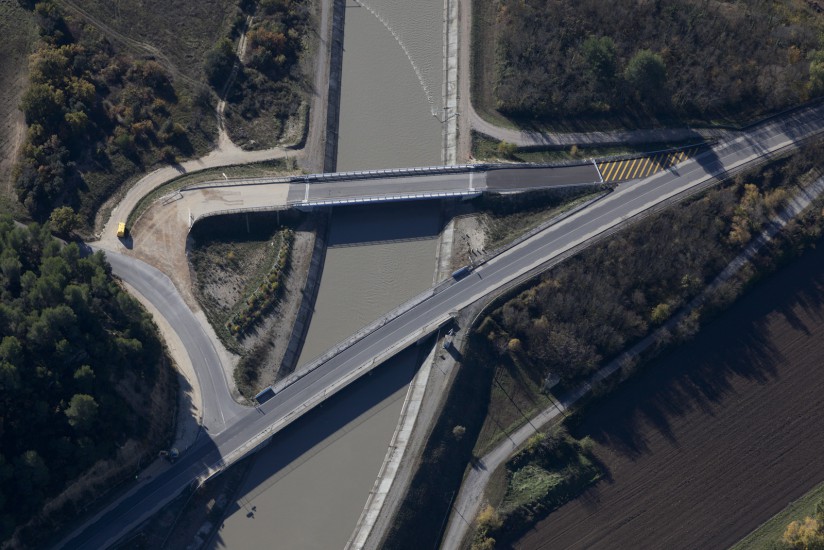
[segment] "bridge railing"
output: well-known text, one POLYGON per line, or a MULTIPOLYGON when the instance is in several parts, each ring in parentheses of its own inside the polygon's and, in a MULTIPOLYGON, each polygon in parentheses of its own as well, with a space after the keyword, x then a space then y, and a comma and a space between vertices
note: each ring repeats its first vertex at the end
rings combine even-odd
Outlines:
POLYGON ((388 194, 363 197, 359 197, 328 199, 318 199, 298 200, 287 201, 287 206, 326 206, 356 204, 379 202, 385 202, 426 199, 445 198, 451 197, 480 195, 482 191, 476 190, 462 190, 460 191, 388 194))
POLYGON ((348 338, 323 354, 314 358, 308 363, 271 387, 277 392, 305 376, 329 360, 347 349, 368 335, 437 294, 455 282, 450 277, 398 306, 375 321, 363 327, 348 338))

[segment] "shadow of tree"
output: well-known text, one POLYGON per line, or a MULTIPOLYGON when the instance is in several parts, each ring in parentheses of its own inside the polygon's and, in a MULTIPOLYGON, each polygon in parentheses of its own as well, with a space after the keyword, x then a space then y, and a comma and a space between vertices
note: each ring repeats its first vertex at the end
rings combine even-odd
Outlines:
POLYGON ((599 444, 634 460, 649 452, 645 433, 650 425, 676 447, 680 444, 672 429, 672 421, 698 410, 713 417, 721 402, 734 391, 733 383, 737 377, 765 384, 781 377, 780 367, 785 358, 773 343, 768 325, 778 314, 793 328, 809 335, 810 329, 795 311, 800 309, 817 321, 824 321, 824 250, 811 251, 793 264, 763 282, 718 318, 707 325, 694 340, 655 360, 639 375, 589 410, 582 423, 573 430, 578 438, 589 435, 599 444))

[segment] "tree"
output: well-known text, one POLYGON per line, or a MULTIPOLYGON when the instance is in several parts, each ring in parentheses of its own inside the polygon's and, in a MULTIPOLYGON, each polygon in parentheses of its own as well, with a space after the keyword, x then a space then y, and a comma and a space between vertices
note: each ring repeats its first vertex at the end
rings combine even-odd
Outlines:
POLYGON ((804 550, 819 550, 824 549, 824 526, 818 520, 811 517, 807 517, 802 521, 795 520, 789 524, 786 529, 783 536, 783 541, 793 549, 804 550))
POLYGON ((76 229, 82 225, 82 218, 70 206, 63 206, 52 211, 49 220, 51 228, 59 235, 68 236, 76 229))
POLYGON ((471 550, 493 550, 495 547, 496 541, 494 538, 483 536, 478 540, 472 543, 471 550))
POLYGON ((82 432, 88 431, 92 428, 97 417, 98 405, 92 396, 85 394, 75 394, 71 399, 69 406, 65 411, 69 424, 76 429, 82 432))
POLYGON ((476 520, 478 531, 486 535, 486 533, 499 529, 502 525, 503 521, 498 512, 491 504, 487 504, 479 513, 476 520))
POLYGON ((78 386, 82 391, 91 392, 95 376, 94 372, 91 366, 87 365, 83 365, 76 370, 73 376, 74 380, 77 382, 78 386))
POLYGON ((582 46, 582 52, 584 57, 587 62, 588 69, 593 78, 601 85, 605 85, 610 83, 614 79, 616 71, 616 53, 614 41, 610 37, 604 36, 600 37, 590 36, 584 42, 582 46))
POLYGON ((229 39, 224 37, 218 41, 212 49, 206 54, 205 71, 208 80, 213 87, 217 89, 222 89, 230 75, 233 67, 237 59, 232 43, 229 39))
POLYGON ((639 92, 642 97, 651 98, 661 93, 666 83, 666 66, 661 56, 647 49, 644 49, 637 52, 630 60, 625 70, 624 75, 627 81, 639 92))
POLYGON ((460 441, 463 437, 465 435, 466 429, 464 426, 460 425, 456 425, 452 430, 452 434, 456 441, 460 441))
POLYGON ((824 52, 816 51, 811 55, 811 60, 809 66, 809 84, 811 96, 815 97, 824 93, 824 52))
POLYGON ((515 152, 517 151, 517 147, 515 144, 504 141, 500 141, 497 146, 497 151, 500 156, 504 158, 510 159, 514 157, 515 152))
POLYGON ((65 105, 65 96, 62 90, 57 89, 50 84, 36 83, 31 85, 22 98, 20 108, 24 112, 27 124, 38 123, 48 127, 54 128, 60 123, 65 105))
POLYGON ((655 324, 660 324, 667 320, 671 315, 671 307, 669 303, 664 302, 657 305, 652 309, 650 319, 655 324))

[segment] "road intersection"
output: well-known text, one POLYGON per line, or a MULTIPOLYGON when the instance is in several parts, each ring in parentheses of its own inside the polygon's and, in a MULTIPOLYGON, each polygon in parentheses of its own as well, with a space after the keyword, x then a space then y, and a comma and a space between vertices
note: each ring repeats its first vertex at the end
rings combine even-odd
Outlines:
MULTIPOLYGON (((102 548, 114 542, 131 527, 140 522, 187 487, 219 471, 263 442, 310 409, 396 353, 449 320, 454 312, 489 295, 558 258, 673 198, 677 198, 729 174, 797 146, 801 141, 824 132, 824 106, 814 106, 794 111, 753 127, 740 137, 720 144, 693 158, 644 180, 621 185, 611 195, 479 265, 470 276, 438 287, 412 307, 395 314, 395 318, 379 320, 363 337, 312 368, 258 410, 241 408, 231 398, 219 360, 193 326, 184 339, 189 353, 203 354, 193 358, 204 395, 203 401, 208 432, 172 467, 100 515, 64 543, 70 548, 102 548)), ((140 291, 145 291, 164 316, 171 315, 176 330, 186 332, 190 321, 182 311, 186 306, 167 292, 172 283, 132 258, 110 255, 114 272, 140 291)))

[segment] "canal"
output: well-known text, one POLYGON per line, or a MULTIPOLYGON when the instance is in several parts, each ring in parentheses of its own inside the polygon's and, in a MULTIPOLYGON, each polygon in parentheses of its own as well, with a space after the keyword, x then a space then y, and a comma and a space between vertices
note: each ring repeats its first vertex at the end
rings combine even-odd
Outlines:
MULTIPOLYGON (((351 535, 382 464, 408 388, 424 354, 416 346, 386 363, 378 372, 349 389, 332 405, 327 405, 283 436, 279 436, 257 455, 231 513, 225 518, 212 547, 241 548, 262 546, 303 549, 342 549, 351 535)), ((443 104, 443 0, 371 0, 364 2, 346 1, 346 10, 337 169, 346 170, 442 164, 443 126, 439 118, 443 104)), ((336 209, 332 216, 324 268, 307 337, 298 364, 304 364, 375 319, 433 284, 437 239, 442 222, 438 203, 398 203, 379 207, 350 207, 336 209)))

